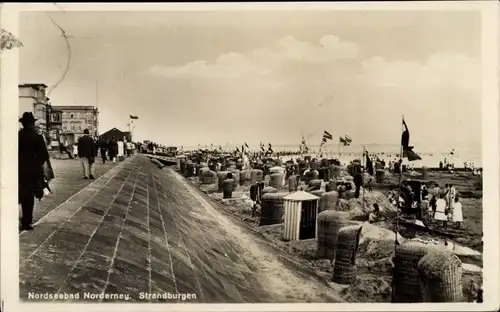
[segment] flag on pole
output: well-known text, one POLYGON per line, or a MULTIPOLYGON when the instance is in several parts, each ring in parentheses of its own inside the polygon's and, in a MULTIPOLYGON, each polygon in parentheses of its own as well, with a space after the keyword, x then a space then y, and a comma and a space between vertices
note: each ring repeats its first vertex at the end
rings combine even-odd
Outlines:
POLYGON ((261 141, 260 146, 261 152, 265 152, 265 148, 263 143, 261 141))
POLYGON ((365 152, 366 160, 366 167, 369 174, 373 176, 374 172, 374 169, 373 164, 369 156, 369 155, 368 151, 365 152))
POLYGON ((333 138, 332 134, 331 134, 327 131, 325 130, 323 134, 323 138, 325 141, 328 140, 332 140, 333 138))
POLYGON ((409 161, 421 160, 422 158, 417 154, 413 151, 414 146, 409 146, 410 134, 406 123, 403 117, 402 121, 404 129, 403 134, 402 132, 401 142, 403 149, 403 158, 408 158, 408 162, 409 161))
POLYGON ((343 144, 344 146, 348 146, 352 143, 352 139, 347 135, 344 136, 346 137, 339 137, 339 142, 343 144))
POLYGON ((308 153, 309 149, 306 144, 306 141, 304 137, 302 135, 302 140, 300 148, 300 152, 303 153, 308 153))
POLYGON ((349 146, 352 142, 352 140, 349 135, 345 134, 345 140, 349 146))
POLYGON ((272 148, 272 147, 271 143, 268 143, 268 149, 266 153, 267 154, 272 155, 274 152, 272 148))
POLYGON ((130 119, 135 120, 139 119, 139 117, 134 115, 130 115, 132 114, 129 115, 130 119))

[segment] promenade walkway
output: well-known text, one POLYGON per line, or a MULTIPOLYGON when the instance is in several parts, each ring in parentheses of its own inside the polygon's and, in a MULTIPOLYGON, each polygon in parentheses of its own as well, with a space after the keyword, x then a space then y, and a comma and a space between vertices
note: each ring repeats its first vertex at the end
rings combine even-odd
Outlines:
MULTIPOLYGON (((256 235, 241 228, 223 215, 202 195, 171 169, 160 170, 143 155, 137 155, 114 167, 42 218, 32 232, 25 232, 20 235, 20 292, 22 301, 28 299, 29 294, 79 294, 79 300, 85 300, 84 294, 107 295, 122 294, 122 301, 139 302, 243 303, 276 302, 337 302, 341 300, 331 288, 313 277, 288 267, 280 262, 275 250, 260 244, 256 235), (190 294, 192 300, 172 299, 161 297, 164 293, 177 294, 190 294), (143 294, 154 294, 150 298, 143 294)), ((120 301, 102 298, 97 301, 120 301)))
MULTIPOLYGON (((51 163, 56 176, 56 178, 49 184, 54 194, 44 198, 40 201, 36 202, 36 206, 34 212, 34 222, 36 222, 51 212, 55 208, 62 204, 89 184, 93 182, 93 180, 87 180, 83 179, 83 174, 81 162, 77 159, 66 159, 62 160, 56 159, 51 159, 51 163)), ((114 165, 110 162, 102 164, 98 158, 98 161, 95 165, 95 178, 98 178, 111 169, 114 165)))

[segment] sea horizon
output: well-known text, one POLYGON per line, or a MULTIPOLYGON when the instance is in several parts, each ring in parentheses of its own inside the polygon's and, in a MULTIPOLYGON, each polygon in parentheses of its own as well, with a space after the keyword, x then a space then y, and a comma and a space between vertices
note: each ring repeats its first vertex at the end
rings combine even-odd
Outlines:
MULTIPOLYGON (((395 144, 389 144, 370 143, 366 144, 352 144, 347 146, 336 144, 327 144, 323 149, 336 153, 340 152, 343 153, 362 153, 364 149, 369 152, 378 154, 382 153, 389 154, 396 154, 400 153, 401 145, 395 144)), ((414 151, 418 154, 440 154, 444 155, 453 153, 454 155, 467 154, 482 154, 482 146, 475 144, 473 145, 458 145, 454 147, 448 146, 444 147, 441 145, 414 145, 414 151)), ((208 149, 221 146, 225 150, 240 148, 244 144, 232 144, 216 145, 206 144, 204 145, 197 145, 195 146, 189 145, 182 146, 184 150, 189 150, 201 148, 203 149, 208 148, 208 149)), ((274 152, 278 152, 289 151, 293 152, 299 150, 300 146, 299 144, 272 144, 272 148, 274 152)), ((320 145, 318 144, 306 144, 309 150, 319 151, 320 145)), ((250 151, 259 151, 260 147, 252 145, 248 147, 250 151)), ((268 144, 265 144, 264 147, 267 151, 268 144)))

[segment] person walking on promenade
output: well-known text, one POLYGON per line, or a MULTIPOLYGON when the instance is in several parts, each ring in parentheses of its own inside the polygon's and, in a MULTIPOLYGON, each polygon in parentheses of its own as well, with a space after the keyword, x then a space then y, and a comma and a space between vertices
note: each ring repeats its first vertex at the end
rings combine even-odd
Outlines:
POLYGON ((118 154, 118 144, 116 138, 113 136, 109 143, 108 150, 109 158, 113 161, 111 162, 116 163, 116 158, 118 154))
POLYGON ((122 138, 120 138, 117 143, 118 149, 118 157, 119 161, 122 161, 124 158, 124 152, 125 148, 124 143, 122 138))
POLYGON ((108 143, 105 139, 105 138, 101 136, 98 141, 100 153, 102 160, 103 165, 106 161, 106 155, 108 148, 108 143))
POLYGON ((44 181, 43 164, 50 159, 43 137, 35 132, 35 122, 36 120, 31 112, 25 112, 19 120, 23 127, 18 134, 18 202, 21 206, 22 210, 21 225, 21 230, 32 230, 33 212, 35 201, 35 197, 41 199, 43 195, 44 181))
POLYGON ((94 148, 95 154, 94 159, 98 157, 99 151, 99 139, 96 135, 93 139, 94 143, 94 148))
POLYGON ((131 141, 128 141, 126 142, 127 156, 130 157, 132 156, 133 148, 133 143, 131 141))
POLYGON ((83 136, 79 138, 78 143, 78 155, 81 160, 83 169, 84 179, 94 179, 94 167, 95 157, 96 153, 94 140, 89 135, 89 130, 85 128, 83 136))
POLYGON ((73 155, 75 159, 78 157, 78 145, 77 143, 73 143, 72 150, 73 148, 73 155))

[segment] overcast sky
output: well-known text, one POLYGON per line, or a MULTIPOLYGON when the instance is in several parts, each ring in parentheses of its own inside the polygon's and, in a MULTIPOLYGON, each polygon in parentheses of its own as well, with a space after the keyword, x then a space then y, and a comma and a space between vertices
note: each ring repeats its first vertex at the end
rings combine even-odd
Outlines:
MULTIPOLYGON (((477 12, 399 11, 386 12, 350 11, 214 12, 98 12, 50 12, 53 18, 69 35, 72 54, 70 68, 66 77, 49 96, 54 105, 96 105, 96 80, 99 87, 100 132, 115 127, 126 130, 129 114, 139 115, 135 129, 136 139, 151 139, 157 142, 184 145, 237 143, 247 142, 254 147, 261 141, 277 144, 298 144, 303 132, 312 144, 318 144, 324 129, 336 136, 348 133, 356 143, 398 144, 400 139, 401 115, 405 115, 414 145, 442 145, 448 147, 481 143, 481 16, 477 12)), ((65 42, 58 29, 43 11, 20 14, 20 38, 25 46, 21 50, 20 83, 44 83, 52 87, 63 75, 68 56, 65 42)))

